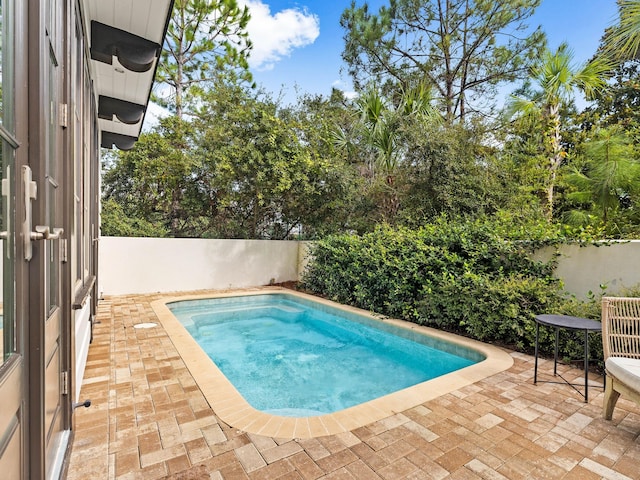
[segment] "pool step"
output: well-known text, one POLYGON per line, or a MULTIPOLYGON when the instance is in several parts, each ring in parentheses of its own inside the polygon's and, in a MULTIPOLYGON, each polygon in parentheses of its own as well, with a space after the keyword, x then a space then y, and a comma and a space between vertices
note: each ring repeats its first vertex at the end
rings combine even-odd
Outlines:
POLYGON ((184 308, 186 307, 177 308, 173 310, 174 315, 181 317, 188 315, 192 316, 206 314, 214 314, 247 310, 253 310, 262 308, 266 308, 269 306, 260 304, 256 305, 224 304, 220 304, 218 305, 199 305, 194 307, 184 308))
POLYGON ((218 309, 206 313, 197 313, 193 315, 187 320, 182 320, 183 325, 195 327, 200 334, 205 334, 204 330, 208 327, 213 327, 223 323, 246 319, 253 319, 259 317, 278 317, 287 318, 290 320, 297 320, 304 312, 304 308, 299 308, 281 305, 258 305, 254 306, 244 305, 236 305, 223 309, 218 309))
MULTIPOLYGON (((282 305, 250 305, 237 305, 221 306, 210 309, 206 311, 206 315, 216 315, 239 312, 269 309, 275 309, 291 313, 302 313, 305 309, 282 305)), ((196 314, 203 314, 200 309, 193 312, 196 314)), ((183 314, 186 312, 181 312, 179 313, 183 314)))

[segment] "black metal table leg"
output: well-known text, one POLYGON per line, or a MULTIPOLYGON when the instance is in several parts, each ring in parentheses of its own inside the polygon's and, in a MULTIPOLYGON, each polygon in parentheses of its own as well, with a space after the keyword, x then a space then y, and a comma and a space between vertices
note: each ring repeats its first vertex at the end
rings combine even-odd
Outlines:
POLYGON ((585 399, 585 403, 588 403, 588 369, 589 355, 588 334, 588 330, 585 329, 584 334, 584 362, 585 384, 585 393, 584 397, 585 399))
POLYGON ((537 376, 538 360, 539 338, 539 334, 540 324, 536 322, 536 329, 535 350, 535 354, 534 359, 535 357, 534 366, 534 384, 538 383, 537 382, 537 376))
POLYGON ((557 365, 559 346, 559 329, 557 326, 555 329, 555 337, 554 358, 554 376, 558 375, 557 374, 557 365))

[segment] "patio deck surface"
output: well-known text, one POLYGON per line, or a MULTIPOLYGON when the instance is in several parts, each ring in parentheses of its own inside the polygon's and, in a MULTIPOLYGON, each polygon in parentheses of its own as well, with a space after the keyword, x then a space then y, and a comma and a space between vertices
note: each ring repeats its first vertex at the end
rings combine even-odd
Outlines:
MULTIPOLYGON (((217 419, 149 304, 162 295, 111 296, 100 302, 80 400, 91 399, 92 407, 77 409, 67 479, 183 479, 424 479, 640 479, 640 406, 620 398, 612 422, 602 419, 602 389, 590 388, 588 405, 570 386, 533 382, 533 357, 510 351, 515 363, 510 369, 387 418, 348 432, 312 439, 278 439, 242 432, 217 419), (132 325, 156 321, 157 328, 134 329, 132 325)), ((539 366, 539 380, 551 380, 552 361, 542 360, 539 366)), ((580 382, 583 371, 560 365, 563 377, 580 382)), ((603 380, 593 375, 593 384, 603 380)))

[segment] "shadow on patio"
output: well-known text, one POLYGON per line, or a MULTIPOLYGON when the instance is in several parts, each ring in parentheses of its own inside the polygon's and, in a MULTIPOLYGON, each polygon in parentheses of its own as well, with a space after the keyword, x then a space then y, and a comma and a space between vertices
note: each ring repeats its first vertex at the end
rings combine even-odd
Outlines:
MULTIPOLYGON (((533 357, 510 351, 515 364, 508 370, 388 418, 347 433, 307 440, 282 440, 241 432, 221 422, 210 408, 161 325, 148 329, 133 329, 133 325, 146 322, 158 322, 149 304, 161 295, 111 296, 100 303, 80 399, 91 399, 92 407, 75 412, 75 432, 67 479, 320 479, 432 479, 453 478, 476 479, 628 479, 637 478, 640 461, 640 407, 621 398, 610 422, 602 419, 602 388, 592 388, 588 405, 572 388, 558 384, 533 384, 533 357)), ((564 377, 581 382, 583 370, 558 366, 564 377)), ((539 380, 545 380, 552 369, 551 361, 542 360, 539 367, 539 380)), ((592 383, 601 383, 602 378, 591 377, 592 383)))

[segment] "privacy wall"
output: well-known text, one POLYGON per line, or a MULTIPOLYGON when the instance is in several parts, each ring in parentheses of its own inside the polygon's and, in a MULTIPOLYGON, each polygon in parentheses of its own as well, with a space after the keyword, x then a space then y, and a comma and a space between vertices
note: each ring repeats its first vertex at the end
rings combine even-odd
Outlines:
MULTIPOLYGON (((99 292, 105 295, 163 292, 174 292, 207 289, 221 289, 250 287, 299 280, 306 258, 306 243, 293 241, 231 240, 198 239, 100 237, 99 292)), ((599 293, 601 284, 607 286, 607 294, 615 294, 624 288, 640 284, 640 241, 629 241, 600 246, 565 245, 561 247, 556 275, 564 281, 565 289, 580 298, 585 298, 589 291, 599 293)), ((555 248, 546 248, 537 253, 538 259, 547 260, 553 253, 555 248)))
POLYGON ((300 242, 289 241, 233 240, 158 238, 101 237, 99 253, 99 292, 103 295, 114 295, 136 293, 171 292, 207 289, 221 289, 257 286, 296 280, 298 276, 298 257, 300 242))
MULTIPOLYGON (((601 292, 600 285, 606 286, 606 294, 613 295, 640 284, 640 240, 631 240, 581 246, 577 244, 570 244, 562 245, 559 250, 558 266, 555 270, 555 276, 564 281, 566 291, 575 295, 581 299, 585 299, 590 291, 596 294, 601 292)), ((554 253, 554 248, 548 247, 537 253, 538 258, 547 259, 554 253)))

